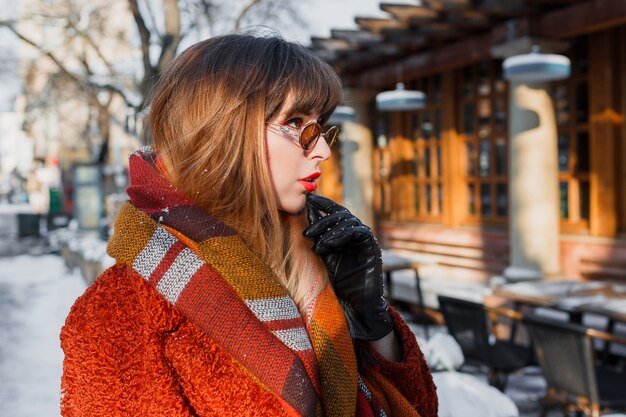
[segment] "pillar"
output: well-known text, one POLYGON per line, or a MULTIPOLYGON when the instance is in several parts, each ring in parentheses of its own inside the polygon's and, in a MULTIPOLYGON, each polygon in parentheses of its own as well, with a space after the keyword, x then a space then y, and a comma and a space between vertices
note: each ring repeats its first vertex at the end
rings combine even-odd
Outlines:
POLYGON ((509 196, 510 207, 509 216, 510 265, 505 271, 505 277, 511 280, 518 280, 544 278, 558 275, 560 268, 559 237, 559 206, 557 143, 557 134, 554 110, 547 83, 540 83, 527 84, 511 82, 509 88, 509 196))
MULTIPOLYGON (((511 281, 559 277, 560 273, 560 228, 558 174, 557 133, 553 103, 549 91, 550 83, 529 83, 509 82, 509 121, 508 125, 509 147, 509 220, 510 266, 504 270, 505 277, 511 281)), ((539 44, 544 52, 557 53, 566 49, 569 45, 563 42, 538 39, 519 38, 492 48, 492 55, 503 59, 509 56, 528 53, 534 44, 539 44)))
POLYGON ((342 125, 341 150, 342 181, 344 192, 344 205, 365 224, 373 228, 374 224, 373 197, 373 140, 369 110, 369 105, 374 99, 376 92, 371 90, 361 89, 346 89, 344 91, 344 104, 353 108, 356 113, 354 120, 346 122, 342 125))

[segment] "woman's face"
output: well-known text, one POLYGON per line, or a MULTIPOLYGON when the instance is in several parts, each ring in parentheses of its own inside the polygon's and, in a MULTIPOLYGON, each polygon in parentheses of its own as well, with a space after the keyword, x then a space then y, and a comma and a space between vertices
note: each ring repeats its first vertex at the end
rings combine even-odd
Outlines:
POLYGON ((329 146, 324 139, 320 138, 311 150, 306 151, 299 145, 298 134, 304 125, 313 121, 318 121, 320 114, 314 112, 306 114, 300 113, 290 114, 286 113, 292 106, 293 98, 290 94, 276 117, 268 123, 289 127, 289 133, 284 133, 277 129, 266 129, 266 136, 271 179, 279 209, 292 214, 300 212, 304 207, 307 193, 315 191, 317 187, 317 179, 320 174, 320 163, 328 159, 331 153, 329 146))

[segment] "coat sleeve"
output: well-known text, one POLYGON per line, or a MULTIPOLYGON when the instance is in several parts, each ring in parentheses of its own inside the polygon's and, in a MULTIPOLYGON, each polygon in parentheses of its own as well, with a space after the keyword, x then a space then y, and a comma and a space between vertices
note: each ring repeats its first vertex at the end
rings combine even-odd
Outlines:
POLYGON ((70 312, 61 333, 61 346, 65 354, 61 384, 62 391, 61 412, 64 417, 93 416, 149 416, 189 417, 194 415, 186 403, 163 356, 159 333, 149 325, 147 315, 138 301, 136 284, 125 267, 115 266, 105 272, 96 281, 75 303, 70 312))
POLYGON ((390 308, 391 315, 394 322, 394 328, 402 349, 402 359, 398 362, 393 362, 388 360, 366 344, 361 345, 365 351, 365 355, 372 359, 365 362, 370 369, 379 372, 390 380, 422 417, 437 417, 438 403, 436 388, 430 371, 414 335, 402 318, 394 309, 390 308))

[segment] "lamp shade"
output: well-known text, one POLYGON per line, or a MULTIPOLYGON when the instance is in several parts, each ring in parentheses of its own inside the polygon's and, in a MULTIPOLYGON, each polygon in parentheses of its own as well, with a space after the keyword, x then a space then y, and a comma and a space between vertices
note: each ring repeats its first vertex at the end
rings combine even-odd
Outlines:
POLYGON ((397 83, 395 90, 382 92, 376 95, 376 106, 379 111, 399 111, 414 110, 424 108, 426 99, 426 95, 422 91, 405 90, 403 83, 397 83))
POLYGON ((329 118, 327 122, 328 124, 337 125, 342 124, 346 122, 352 122, 356 120, 356 113, 355 109, 349 106, 338 106, 329 118))
POLYGON ((534 46, 532 50, 529 54, 518 55, 507 58, 503 63, 503 74, 504 78, 510 81, 527 82, 541 82, 561 80, 569 77, 571 72, 571 62, 566 56, 555 54, 545 54, 540 51, 538 46, 534 46))

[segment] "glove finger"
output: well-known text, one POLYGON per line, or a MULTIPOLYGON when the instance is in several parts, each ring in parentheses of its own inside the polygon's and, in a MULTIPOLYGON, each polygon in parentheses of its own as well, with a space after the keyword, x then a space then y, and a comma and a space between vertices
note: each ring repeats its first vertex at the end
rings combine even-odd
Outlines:
POLYGON ((323 196, 310 193, 307 196, 307 203, 328 214, 340 212, 349 212, 348 209, 323 196))
POLYGON ((344 222, 352 220, 360 224, 357 218, 348 212, 342 212, 340 213, 334 213, 326 216, 318 220, 312 224, 304 230, 304 235, 307 237, 314 237, 318 235, 326 232, 330 229, 334 229, 338 227, 344 226, 344 222))
MULTIPOLYGON (((310 225, 316 224, 319 220, 323 218, 322 214, 313 206, 308 204, 306 205, 307 211, 307 215, 308 221, 310 225)), ((305 233, 308 228, 308 226, 306 230, 305 228, 305 233)))
POLYGON ((316 242, 313 248, 315 252, 320 254, 332 251, 342 250, 348 247, 352 247, 357 246, 367 241, 372 238, 371 230, 365 226, 356 223, 352 223, 335 231, 330 231, 326 234, 322 235, 316 242))

